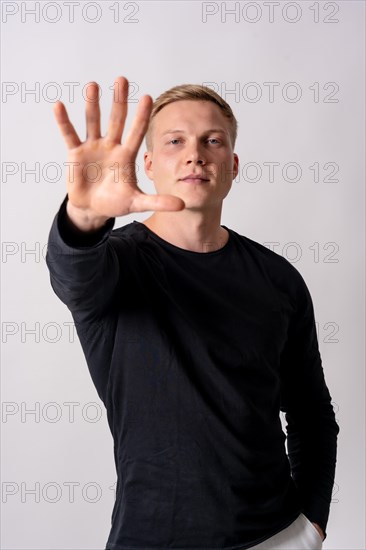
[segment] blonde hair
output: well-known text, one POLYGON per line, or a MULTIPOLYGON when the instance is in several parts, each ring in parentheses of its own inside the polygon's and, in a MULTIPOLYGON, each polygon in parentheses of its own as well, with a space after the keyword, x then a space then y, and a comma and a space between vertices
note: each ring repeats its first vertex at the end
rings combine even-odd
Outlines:
POLYGON ((166 106, 171 103, 182 100, 203 101, 208 101, 212 102, 218 106, 223 114, 229 121, 229 132, 231 139, 233 149, 234 149, 237 136, 237 129, 238 123, 229 104, 213 90, 203 85, 183 84, 171 88, 163 93, 154 101, 150 117, 148 129, 145 138, 147 150, 152 150, 152 130, 154 117, 166 106))

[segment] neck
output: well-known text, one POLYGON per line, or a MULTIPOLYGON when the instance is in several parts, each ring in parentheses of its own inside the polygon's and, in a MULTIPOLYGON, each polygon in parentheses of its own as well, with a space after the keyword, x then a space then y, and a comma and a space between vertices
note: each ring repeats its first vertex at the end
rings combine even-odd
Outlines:
POLYGON ((185 209, 181 211, 171 212, 156 212, 142 223, 159 236, 159 237, 176 246, 183 249, 196 252, 210 252, 218 250, 224 246, 228 240, 229 236, 228 231, 220 226, 221 213, 221 209, 213 215, 212 212, 208 213, 185 209))

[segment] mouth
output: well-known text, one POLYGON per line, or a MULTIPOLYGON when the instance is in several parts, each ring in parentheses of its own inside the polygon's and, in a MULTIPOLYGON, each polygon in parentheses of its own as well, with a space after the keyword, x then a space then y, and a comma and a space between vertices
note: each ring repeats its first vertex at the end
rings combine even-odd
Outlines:
POLYGON ((184 181, 188 183, 201 183, 208 182, 209 180, 209 179, 202 176, 191 174, 190 175, 184 178, 180 179, 180 181, 184 181))

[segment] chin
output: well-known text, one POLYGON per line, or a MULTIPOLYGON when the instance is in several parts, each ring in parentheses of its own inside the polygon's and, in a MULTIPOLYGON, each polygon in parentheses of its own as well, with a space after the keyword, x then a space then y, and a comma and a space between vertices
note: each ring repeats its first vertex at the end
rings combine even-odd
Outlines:
POLYGON ((204 203, 192 202, 185 200, 185 206, 184 210, 187 210, 199 212, 203 212, 212 210, 212 204, 211 206, 207 204, 204 203))

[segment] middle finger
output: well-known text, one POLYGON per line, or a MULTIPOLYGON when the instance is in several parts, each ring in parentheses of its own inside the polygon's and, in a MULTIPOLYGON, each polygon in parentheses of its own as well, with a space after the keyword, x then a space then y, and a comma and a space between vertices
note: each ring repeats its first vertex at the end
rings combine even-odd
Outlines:
POLYGON ((128 83, 127 79, 123 77, 119 77, 114 81, 113 103, 108 127, 107 138, 116 143, 120 143, 121 141, 122 135, 124 128, 127 112, 128 87, 128 83))

